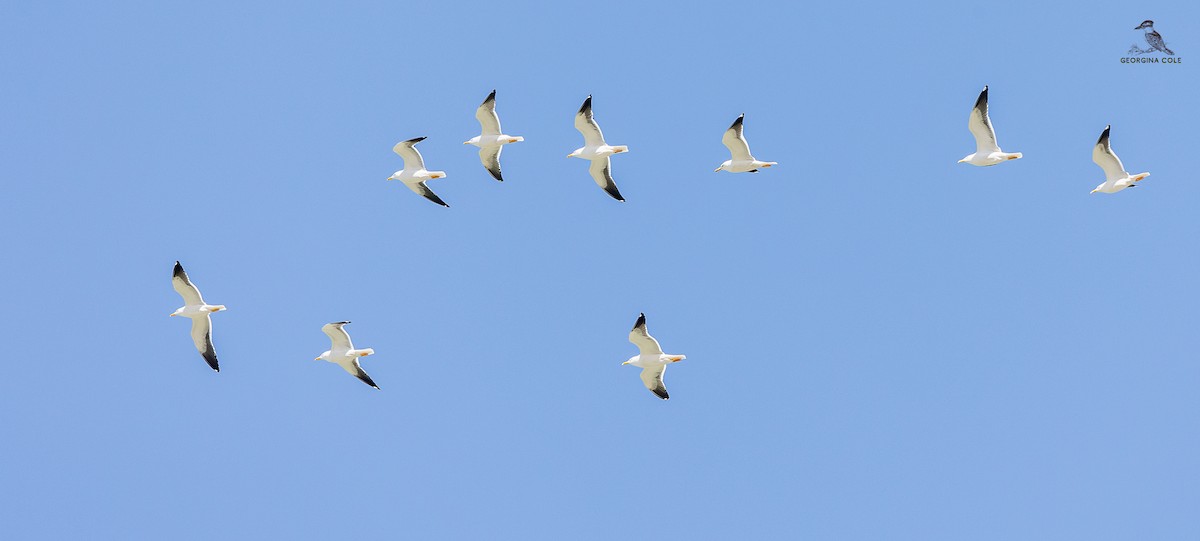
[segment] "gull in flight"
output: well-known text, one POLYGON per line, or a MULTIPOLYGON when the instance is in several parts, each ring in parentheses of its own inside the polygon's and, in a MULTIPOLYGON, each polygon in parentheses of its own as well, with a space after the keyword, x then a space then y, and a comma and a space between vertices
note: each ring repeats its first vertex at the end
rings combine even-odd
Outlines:
POLYGON ((398 180, 403 182, 409 189, 431 201, 446 207, 450 207, 427 187, 425 182, 432 179, 444 178, 447 174, 443 171, 429 171, 425 169, 424 159, 414 146, 427 137, 419 137, 398 143, 393 147, 393 151, 404 159, 404 169, 397 171, 387 178, 387 180, 398 180))
POLYGON ((1093 150, 1092 157, 1093 161, 1105 171, 1106 180, 1090 192, 1115 193, 1129 187, 1135 187, 1135 183, 1149 176, 1149 172, 1132 175, 1126 171, 1120 159, 1113 151, 1110 145, 1110 133, 1111 125, 1105 128, 1093 150))
POLYGON ((624 201, 611 175, 610 160, 611 155, 628 151, 628 146, 611 146, 605 143, 603 135, 600 128, 594 119, 592 108, 592 97, 589 95, 575 116, 575 127, 583 135, 586 145, 570 153, 567 157, 574 157, 592 161, 589 171, 596 183, 615 199, 619 201, 624 201))
POLYGON ((665 400, 670 398, 663 380, 665 369, 668 364, 684 360, 687 356, 664 354, 657 340, 648 334, 646 327, 646 319, 644 313, 641 313, 629 335, 629 341, 638 347, 641 352, 623 363, 642 368, 641 378, 645 386, 658 397, 665 400))
POLYGON ((991 124, 988 112, 988 89, 986 85, 978 97, 969 117, 968 128, 975 138, 977 145, 977 151, 961 159, 958 163, 966 163, 977 166, 991 166, 1006 161, 1023 157, 1023 153, 1004 153, 997 144, 995 132, 991 124))
POLYGON ((343 327, 351 321, 342 321, 327 324, 322 327, 322 331, 331 339, 332 345, 331 350, 325 352, 313 360, 322 360, 338 364, 346 371, 375 389, 380 389, 371 378, 362 368, 358 358, 374 354, 374 350, 370 348, 362 349, 354 349, 348 334, 343 327))
POLYGON ((757 160, 751 155, 748 144, 743 135, 743 126, 744 112, 733 123, 725 132, 722 138, 722 142, 730 151, 732 159, 722 163, 714 172, 718 172, 723 170, 736 173, 741 172, 758 172, 758 168, 766 168, 777 164, 777 162, 766 162, 757 160))
POLYGON ((464 142, 480 148, 479 154, 481 162, 496 180, 503 181, 499 160, 503 145, 518 142, 524 141, 524 137, 506 135, 502 133, 499 119, 495 110, 495 90, 493 90, 477 109, 476 116, 482 128, 482 134, 464 142))
POLYGON ((181 264, 177 261, 174 267, 172 282, 173 288, 184 299, 184 305, 169 316, 180 316, 190 318, 192 322, 191 336, 197 349, 208 364, 213 370, 219 372, 218 361, 212 341, 212 331, 210 315, 215 312, 226 310, 225 305, 210 305, 204 302, 198 288, 191 283, 181 264))

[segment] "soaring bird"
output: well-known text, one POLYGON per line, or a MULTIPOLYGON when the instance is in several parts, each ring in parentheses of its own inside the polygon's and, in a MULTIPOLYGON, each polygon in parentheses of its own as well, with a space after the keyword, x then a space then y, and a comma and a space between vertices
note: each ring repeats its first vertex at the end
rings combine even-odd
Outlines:
POLYGON ((442 171, 426 171, 423 158, 414 146, 427 137, 419 137, 398 143, 393 147, 393 151, 404 159, 404 169, 397 171, 387 178, 387 180, 398 180, 403 182, 409 189, 431 201, 446 207, 450 207, 427 187, 426 181, 446 177, 446 173, 442 171))
POLYGON ((744 112, 733 123, 723 134, 722 142, 730 151, 732 159, 724 162, 714 171, 718 172, 723 170, 731 172, 758 172, 758 168, 767 168, 777 164, 777 162, 766 162, 757 160, 751 155, 749 147, 743 133, 744 112))
POLYGON ((327 324, 322 327, 322 331, 331 339, 332 345, 331 349, 323 353, 314 360, 322 360, 338 364, 347 372, 354 376, 375 389, 380 389, 371 378, 362 368, 358 358, 374 354, 374 350, 370 348, 362 349, 354 349, 350 337, 343 327, 351 321, 342 321, 327 324))
POLYGON ((477 109, 476 116, 482 128, 482 134, 463 143, 480 147, 479 154, 481 162, 496 180, 503 181, 499 160, 503 145, 523 141, 524 137, 506 135, 502 133, 499 120, 495 108, 495 90, 493 90, 477 109))
POLYGON ((576 129, 583 135, 586 145, 570 153, 567 157, 574 157, 591 161, 589 171, 595 182, 607 192, 610 196, 619 201, 624 201, 611 175, 610 160, 611 155, 628 151, 628 146, 611 146, 605 143, 601 129, 595 121, 592 110, 592 96, 589 95, 577 113, 574 122, 576 129))
POLYGON ((197 287, 192 284, 179 261, 176 261, 173 272, 172 284, 174 289, 184 299, 184 305, 169 316, 183 316, 191 319, 192 323, 191 333, 195 346, 210 367, 215 371, 219 372, 219 366, 212 340, 212 328, 210 316, 212 313, 226 310, 225 305, 211 305, 206 303, 197 287))
POLYGON ((663 380, 666 365, 686 359, 685 355, 664 354, 657 340, 648 334, 645 315, 641 313, 629 335, 629 341, 639 348, 640 353, 622 363, 642 368, 641 378, 645 386, 657 396, 665 400, 670 398, 663 380))
POLYGON ((988 112, 988 87, 985 85, 976 102, 969 116, 968 128, 975 138, 977 145, 977 151, 961 159, 958 163, 967 163, 977 166, 991 166, 1005 161, 1022 158, 1023 153, 1004 153, 997 144, 995 132, 991 124, 988 112))
POLYGON ((1135 187, 1135 183, 1149 176, 1149 172, 1132 175, 1126 171, 1120 159, 1113 151, 1110 145, 1110 133, 1111 125, 1105 128, 1093 149, 1092 160, 1105 171, 1106 180, 1090 192, 1115 193, 1129 187, 1135 187))
POLYGON ((1153 50, 1157 50, 1168 55, 1174 55, 1173 51, 1166 47, 1165 43, 1161 35, 1154 29, 1152 20, 1146 20, 1134 29, 1144 29, 1146 40, 1153 50))

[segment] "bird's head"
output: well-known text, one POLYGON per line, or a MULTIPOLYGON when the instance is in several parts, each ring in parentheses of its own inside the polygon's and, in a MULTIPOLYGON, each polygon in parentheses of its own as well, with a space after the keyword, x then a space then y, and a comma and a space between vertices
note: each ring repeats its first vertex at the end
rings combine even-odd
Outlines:
POLYGON ((729 165, 731 165, 732 160, 728 160, 724 162, 719 166, 719 167, 714 170, 714 172, 718 172, 724 170, 726 170, 729 165))
POLYGON ((1135 29, 1153 28, 1153 21, 1151 20, 1145 20, 1137 27, 1135 29))
POLYGON ((566 156, 566 157, 570 158, 571 157, 576 157, 580 154, 583 149, 581 148, 575 150, 566 156))
POLYGON ((325 351, 319 356, 314 359, 315 360, 328 360, 331 351, 325 351))
POLYGON ((398 180, 400 176, 403 171, 401 170, 402 171, 397 171, 395 172, 390 176, 386 179, 387 181, 398 180))

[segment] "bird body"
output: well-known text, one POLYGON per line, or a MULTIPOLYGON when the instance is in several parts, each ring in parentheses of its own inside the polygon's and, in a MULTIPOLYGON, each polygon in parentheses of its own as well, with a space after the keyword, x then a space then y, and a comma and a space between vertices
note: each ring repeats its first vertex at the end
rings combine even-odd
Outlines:
POLYGON ((604 141, 604 137, 598 125, 595 121, 592 110, 592 97, 589 95, 577 113, 574 122, 576 128, 583 136, 586 144, 566 156, 588 160, 592 163, 588 169, 595 182, 613 198, 623 202, 624 200, 612 178, 610 156, 628 151, 628 147, 623 145, 609 145, 604 141))
POLYGON ((507 135, 502 133, 499 119, 495 109, 495 90, 493 90, 477 109, 476 117, 481 126, 481 135, 463 142, 480 148, 479 154, 481 162, 497 181, 503 181, 499 161, 503 145, 524 141, 524 137, 507 135))
POLYGON ((212 333, 211 314, 217 312, 226 310, 225 305, 212 305, 205 302, 197 287, 192 284, 181 264, 177 261, 174 268, 172 282, 173 288, 183 299, 185 304, 169 315, 186 317, 192 320, 191 334, 195 346, 210 367, 215 371, 219 372, 219 365, 211 337, 212 333))
POLYGON ((409 189, 431 201, 445 207, 449 206, 436 195, 425 183, 429 180, 447 177, 445 171, 430 171, 426 169, 423 158, 414 146, 418 143, 423 141, 426 137, 419 137, 398 143, 393 147, 393 151, 404 159, 404 169, 397 171, 386 179, 402 181, 409 189))
POLYGON ((757 172, 761 168, 768 168, 777 164, 777 162, 768 162, 755 159, 751 154, 748 144, 743 133, 743 126, 744 114, 741 114, 725 132, 722 138, 722 142, 731 153, 731 160, 727 160, 713 171, 718 172, 723 170, 735 173, 742 172, 757 172))
POLYGON ((374 354, 373 348, 355 349, 348 334, 343 328, 349 321, 328 323, 322 327, 322 331, 331 339, 331 349, 324 352, 314 360, 322 360, 337 364, 349 373, 375 389, 380 389, 362 368, 359 362, 360 358, 374 354))
POLYGON ((977 142, 977 151, 961 159, 958 163, 966 163, 977 166, 992 166, 1007 161, 1021 158, 1024 154, 1003 152, 998 145, 995 133, 988 114, 988 88, 986 85, 981 92, 969 116, 968 128, 977 142))
POLYGON ((1112 149, 1110 143, 1110 136, 1111 124, 1105 128, 1093 149, 1093 161, 1104 170, 1107 179, 1090 192, 1115 193, 1129 187, 1134 187, 1137 182, 1149 176, 1149 172, 1132 175, 1126 171, 1121 161, 1112 149))
POLYGON ((664 353, 656 339, 648 334, 645 315, 641 313, 629 335, 629 341, 639 348, 639 354, 629 358, 623 365, 631 365, 642 368, 641 378, 645 386, 653 393, 664 400, 669 399, 669 395, 666 389, 663 377, 667 365, 687 359, 685 355, 669 354, 664 353))

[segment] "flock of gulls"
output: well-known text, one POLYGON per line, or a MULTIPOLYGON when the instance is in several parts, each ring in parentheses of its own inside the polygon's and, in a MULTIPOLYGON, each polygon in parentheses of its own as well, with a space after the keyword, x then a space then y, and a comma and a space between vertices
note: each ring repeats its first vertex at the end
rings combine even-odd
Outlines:
MULTIPOLYGON (((629 151, 626 145, 608 145, 593 115, 592 98, 589 94, 575 116, 574 125, 584 138, 584 145, 566 156, 590 161, 589 172, 594 181, 610 196, 619 201, 625 200, 618 189, 611 172, 611 156, 629 151)), ((174 289, 184 299, 184 306, 169 315, 186 317, 192 320, 191 336, 198 351, 212 369, 219 372, 219 365, 212 339, 211 314, 227 309, 224 305, 210 305, 204 301, 199 290, 190 280, 180 263, 176 260, 172 281, 174 289)), ((683 360, 685 355, 665 354, 657 341, 647 332, 645 313, 639 315, 627 339, 640 351, 623 364, 642 368, 641 379, 647 389, 663 400, 670 398, 663 379, 667 365, 683 360)), ((504 134, 496 111, 496 94, 494 89, 477 109, 476 116, 481 126, 481 134, 462 143, 478 147, 480 160, 486 170, 498 181, 503 181, 500 158, 504 146, 523 141, 524 137, 504 134)), ((958 161, 977 166, 991 166, 1024 157, 1020 152, 1003 152, 999 146, 988 112, 988 87, 984 86, 969 115, 968 127, 976 142, 976 151, 958 161)), ((387 180, 398 180, 419 195, 442 206, 449 206, 427 186, 428 181, 447 177, 445 171, 428 171, 416 145, 426 137, 418 137, 397 143, 392 150, 404 159, 404 168, 392 174, 387 180)), ((331 339, 331 348, 314 359, 338 364, 347 372, 375 389, 380 389, 360 364, 360 358, 375 354, 372 348, 355 349, 345 328, 349 320, 325 324, 321 330, 331 339)), ((1105 172, 1105 180, 1091 192, 1114 193, 1135 186, 1150 173, 1130 174, 1110 146, 1110 126, 1106 126, 1093 150, 1092 160, 1105 172)), ((754 172, 774 166, 778 163, 758 160, 751 153, 743 131, 744 113, 723 133, 722 141, 732 156, 714 170, 735 173, 754 172)))

